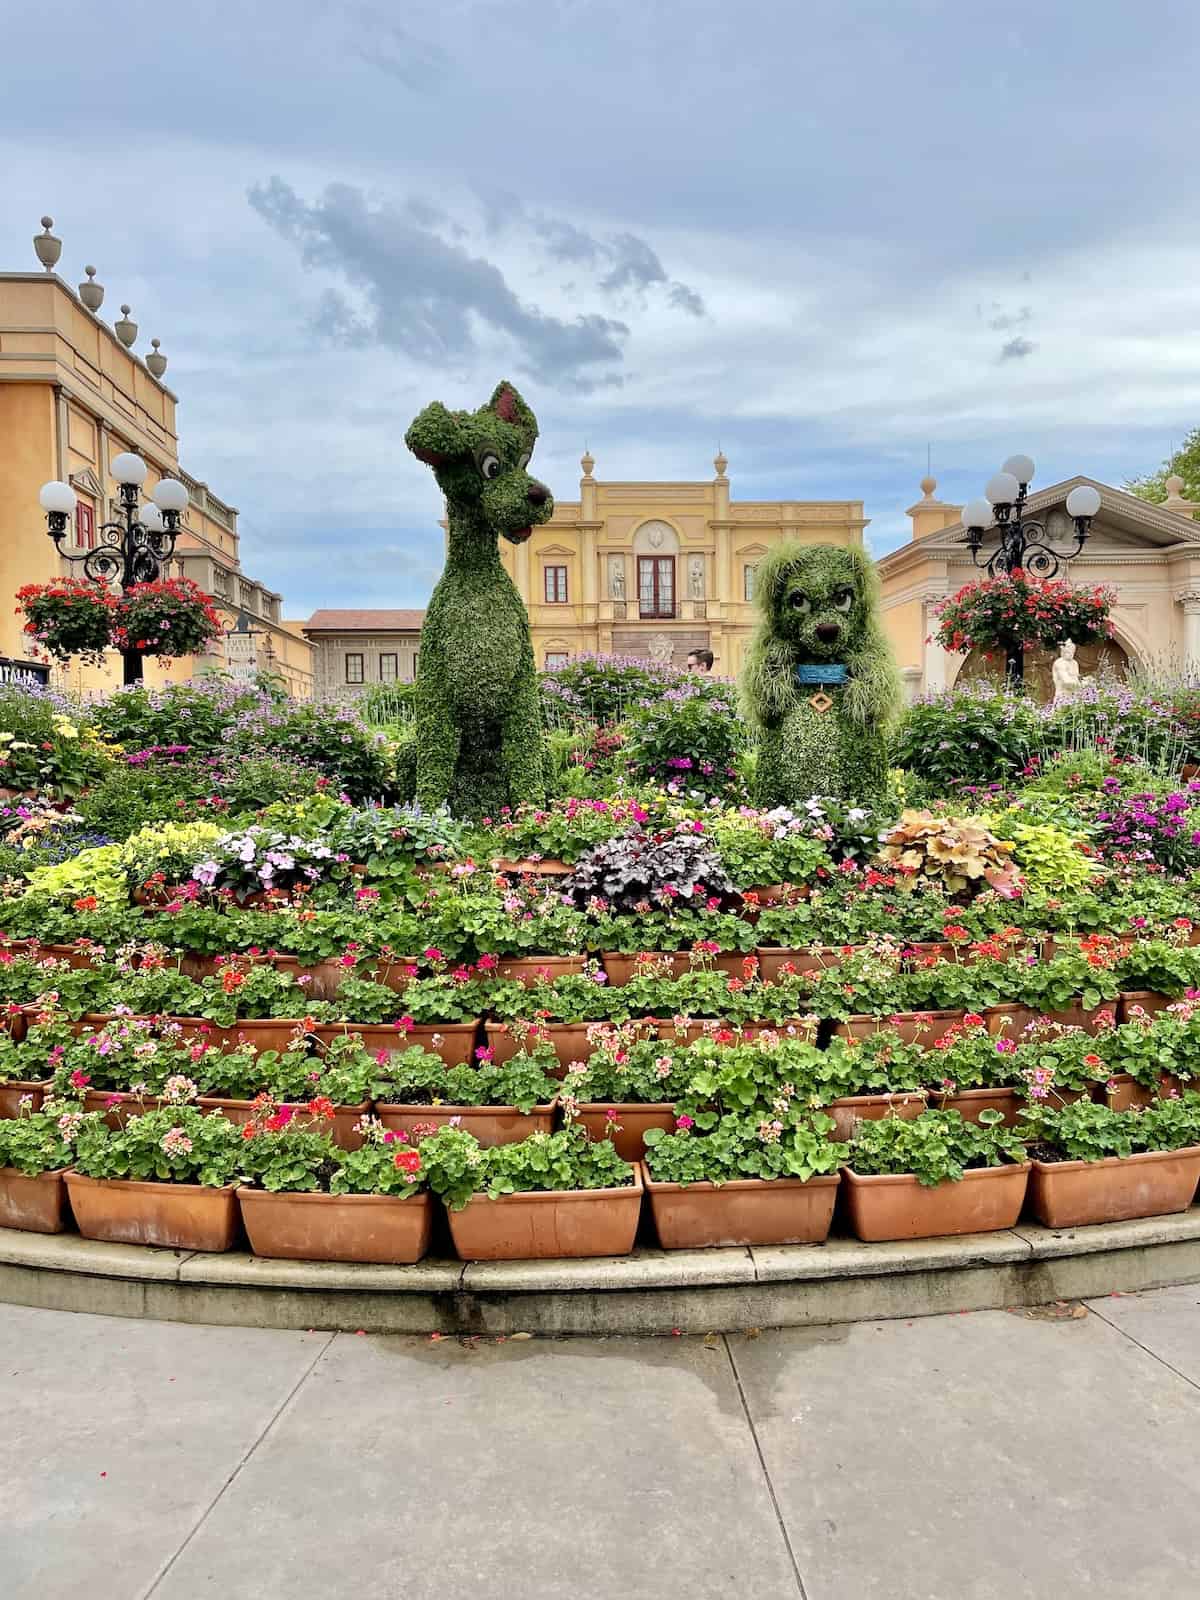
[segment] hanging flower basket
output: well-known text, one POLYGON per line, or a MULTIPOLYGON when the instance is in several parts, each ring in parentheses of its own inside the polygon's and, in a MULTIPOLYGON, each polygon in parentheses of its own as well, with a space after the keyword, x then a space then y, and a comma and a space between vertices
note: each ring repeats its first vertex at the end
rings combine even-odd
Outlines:
POLYGON ((117 599, 105 585, 87 580, 64 578, 47 584, 27 584, 17 592, 18 612, 26 617, 24 632, 32 637, 53 657, 63 661, 77 655, 97 662, 111 645, 117 599))
POLYGON ((1027 650, 1039 645, 1051 647, 1069 639, 1079 646, 1113 637, 1110 612, 1115 596, 1112 590, 1103 586, 1078 587, 1066 581, 1035 578, 1018 569, 1011 574, 968 584, 937 606, 938 623, 934 637, 946 650, 965 655, 973 649, 1027 650))
POLYGON ((221 621, 211 598, 190 579, 175 578, 133 585, 118 601, 112 641, 119 649, 133 649, 143 654, 174 658, 201 653, 222 634, 221 621))

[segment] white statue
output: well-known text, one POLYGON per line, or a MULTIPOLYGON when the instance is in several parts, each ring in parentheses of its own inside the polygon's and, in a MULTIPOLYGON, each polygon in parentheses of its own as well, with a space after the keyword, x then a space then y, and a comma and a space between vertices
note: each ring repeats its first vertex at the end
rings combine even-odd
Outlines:
POLYGON ((610 581, 610 597, 615 600, 625 600, 625 584, 624 565, 620 558, 614 558, 610 563, 609 573, 610 581))
POLYGON ((1076 645, 1072 640, 1066 640, 1059 645, 1059 653, 1052 666, 1052 676, 1054 688, 1054 704, 1073 698, 1083 684, 1091 680, 1085 676, 1081 677, 1079 666, 1076 660, 1076 645))
POLYGON ((704 599, 704 562, 703 557, 692 557, 689 566, 689 577, 690 595, 693 600, 698 601, 704 599))

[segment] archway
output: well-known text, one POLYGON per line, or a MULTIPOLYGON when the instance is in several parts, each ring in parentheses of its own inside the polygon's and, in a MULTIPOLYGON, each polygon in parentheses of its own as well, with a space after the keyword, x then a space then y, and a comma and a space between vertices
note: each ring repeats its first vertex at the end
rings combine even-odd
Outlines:
MULTIPOLYGON (((1076 658, 1082 675, 1120 681, 1127 677, 1134 663, 1131 655, 1118 640, 1112 639, 1099 643, 1078 646, 1076 658)), ((1038 647, 1025 652, 1025 683, 1029 696, 1043 705, 1053 699, 1052 665, 1058 650, 1038 647)), ((999 686, 1004 677, 1004 653, 999 649, 986 653, 977 649, 971 651, 963 661, 954 680, 954 686, 990 681, 999 686)))

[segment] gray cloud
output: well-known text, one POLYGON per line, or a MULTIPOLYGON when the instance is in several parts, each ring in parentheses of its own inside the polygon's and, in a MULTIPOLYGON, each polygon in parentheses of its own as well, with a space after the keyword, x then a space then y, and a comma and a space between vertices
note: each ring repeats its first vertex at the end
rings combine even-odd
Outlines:
POLYGON ((1025 359, 1037 348, 1034 342, 1022 336, 1017 336, 1005 343, 1001 348, 999 360, 1025 359))
POLYGON ((431 93, 448 73, 450 60, 445 50, 429 41, 419 38, 380 10, 370 6, 351 6, 342 13, 340 18, 349 55, 395 79, 409 89, 425 93, 431 93))
POLYGON ((549 258, 555 262, 586 267, 602 272, 597 284, 603 292, 617 297, 630 295, 640 300, 651 289, 667 285, 667 303, 673 308, 701 318, 706 313, 705 303, 698 291, 683 282, 671 281, 657 252, 643 237, 626 230, 601 239, 563 218, 539 213, 527 214, 519 204, 511 204, 504 210, 485 200, 489 230, 496 233, 506 227, 521 226, 530 230, 542 243, 549 258))
POLYGON ((518 366, 550 385, 581 392, 618 383, 627 324, 595 314, 582 314, 568 322, 522 302, 496 265, 439 236, 431 221, 421 222, 409 208, 369 207, 364 192, 347 184, 330 184, 318 201, 310 206, 279 176, 249 190, 250 205, 283 237, 297 246, 305 264, 337 274, 360 293, 358 309, 340 289, 326 289, 316 315, 316 328, 328 338, 356 347, 376 342, 422 361, 467 360, 477 350, 473 319, 510 338, 516 349, 518 366))
POLYGON ((998 302, 993 302, 993 307, 998 313, 990 319, 988 323, 989 328, 996 331, 1011 331, 1031 321, 1033 314, 1032 308, 1027 305, 1023 306, 1016 312, 1009 313, 1001 310, 998 302))

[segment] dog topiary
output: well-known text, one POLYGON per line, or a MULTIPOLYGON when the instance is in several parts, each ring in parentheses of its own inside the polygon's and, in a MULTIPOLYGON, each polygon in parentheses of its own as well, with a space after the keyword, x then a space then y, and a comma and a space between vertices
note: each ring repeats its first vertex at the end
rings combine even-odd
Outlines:
POLYGON ((899 681, 879 617, 879 582, 873 562, 859 549, 785 543, 771 550, 757 565, 755 591, 761 619, 749 647, 740 682, 743 711, 760 735, 754 798, 759 806, 794 805, 815 794, 868 802, 885 794, 887 786, 887 726, 899 708, 899 681))
POLYGON ((416 695, 416 800, 424 810, 446 805, 458 816, 497 815, 501 807, 544 801, 546 764, 541 707, 526 608, 499 559, 498 535, 518 545, 553 514, 551 492, 526 471, 538 433, 535 416, 511 384, 500 382, 488 404, 473 413, 449 411, 438 401, 427 406, 409 426, 405 442, 417 458, 432 467, 446 501, 449 537, 445 568, 431 598, 422 629, 416 695))

